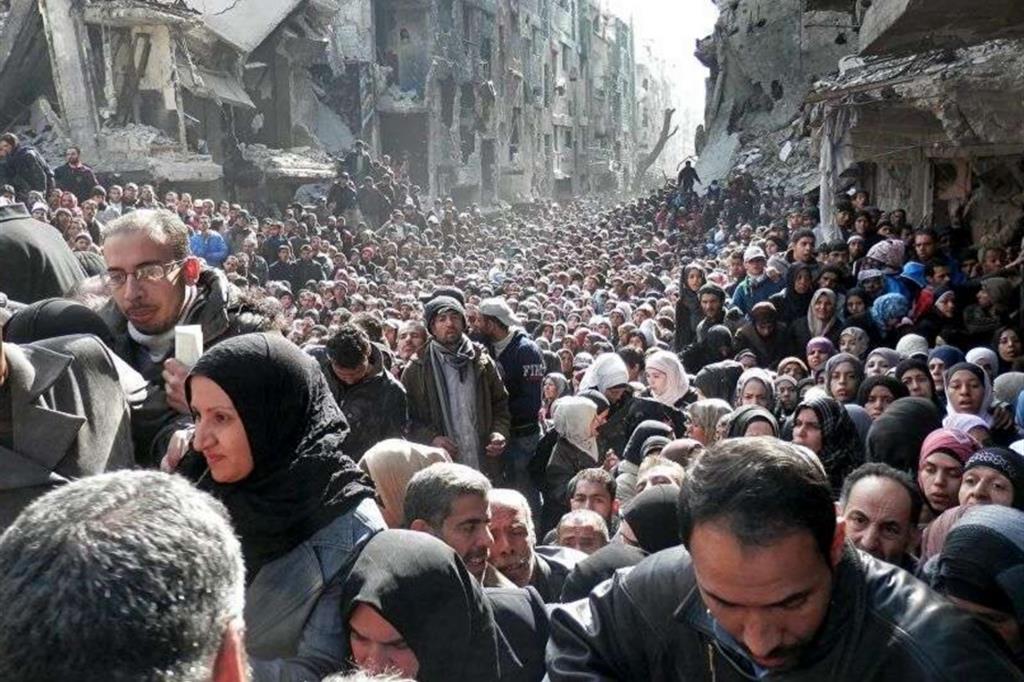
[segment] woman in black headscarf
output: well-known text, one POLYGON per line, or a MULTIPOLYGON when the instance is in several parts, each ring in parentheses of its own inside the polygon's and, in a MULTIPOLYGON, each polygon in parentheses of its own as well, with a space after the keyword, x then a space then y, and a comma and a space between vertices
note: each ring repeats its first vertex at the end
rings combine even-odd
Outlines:
POLYGON ((673 428, 669 426, 663 421, 649 419, 639 423, 633 430, 625 447, 623 457, 618 466, 616 480, 616 498, 624 503, 632 499, 634 495, 639 468, 643 460, 643 446, 645 441, 652 436, 663 436, 671 440, 674 436, 673 428))
POLYGON ((199 486, 226 505, 240 540, 247 571, 246 620, 247 647, 255 670, 265 665, 292 670, 297 677, 323 676, 342 666, 345 647, 338 641, 341 628, 339 596, 324 589, 351 560, 353 548, 385 525, 373 499, 372 483, 341 450, 348 426, 316 361, 279 335, 247 334, 223 341, 201 357, 186 382, 186 394, 196 426, 192 446, 194 451, 182 465, 199 486), (270 664, 258 659, 289 659, 270 664))
POLYGON ((866 452, 868 461, 885 463, 895 468, 915 476, 921 445, 928 434, 942 427, 941 415, 933 402, 924 398, 905 397, 896 400, 873 423, 866 441, 866 452))
POLYGON ((1024 512, 1000 505, 983 505, 969 508, 955 524, 947 536, 938 561, 933 587, 965 611, 975 616, 994 630, 1006 642, 1018 667, 1024 669, 1024 578, 1024 512))
POLYGON ((777 420, 770 411, 758 405, 745 405, 737 409, 732 416, 727 437, 732 438, 742 437, 765 436, 779 437, 779 429, 777 420))
POLYGON ((804 263, 794 263, 787 272, 787 281, 785 289, 781 292, 772 296, 769 300, 774 304, 778 312, 778 318, 787 325, 806 318, 814 291, 813 272, 810 266, 804 263))
POLYGON ((908 392, 905 386, 896 378, 888 375, 877 375, 866 378, 860 385, 857 395, 857 403, 865 409, 873 421, 879 419, 888 408, 898 399, 908 397, 908 392))
POLYGON ((482 589, 453 550, 441 541, 427 534, 403 530, 388 530, 374 536, 362 550, 345 582, 341 601, 344 611, 344 639, 351 650, 351 659, 358 668, 373 674, 395 672, 419 682, 469 682, 504 679, 499 664, 499 636, 492 609, 482 589))

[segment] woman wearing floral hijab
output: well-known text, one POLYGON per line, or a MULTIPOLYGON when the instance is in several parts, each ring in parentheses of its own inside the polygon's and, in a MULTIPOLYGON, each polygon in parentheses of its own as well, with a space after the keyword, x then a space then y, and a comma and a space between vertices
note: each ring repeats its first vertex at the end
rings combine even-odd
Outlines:
MULTIPOLYGON (((900 335, 899 326, 910 310, 909 300, 901 294, 895 293, 881 295, 872 305, 870 317, 873 322, 879 345, 894 347, 900 335)), ((870 336, 871 330, 867 330, 870 336)))
POLYGON ((838 498, 843 483, 848 473, 864 462, 864 450, 853 421, 842 405, 831 397, 819 395, 803 400, 794 412, 792 441, 796 444, 805 446, 818 456, 827 472, 834 496, 838 498))
POLYGON ((869 349, 870 341, 868 334, 862 329, 858 327, 847 327, 840 332, 838 348, 842 352, 851 354, 863 361, 869 349))

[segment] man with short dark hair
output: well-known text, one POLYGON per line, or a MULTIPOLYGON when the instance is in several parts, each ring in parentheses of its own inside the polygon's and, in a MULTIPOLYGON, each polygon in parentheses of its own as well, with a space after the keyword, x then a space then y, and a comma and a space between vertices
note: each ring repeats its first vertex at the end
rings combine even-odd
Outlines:
POLYGON ((619 502, 616 498, 616 481, 606 469, 595 467, 582 470, 573 477, 567 486, 569 508, 573 511, 584 509, 596 512, 604 519, 610 530, 614 532, 619 509, 619 502))
POLYGON ((243 640, 244 565, 241 548, 224 507, 212 497, 195 489, 184 479, 154 472, 117 472, 71 482, 36 500, 0 540, 0 678, 7 682, 145 680, 151 682, 244 682, 248 677, 243 640))
POLYGON ((552 682, 587 679, 712 681, 768 678, 845 681, 993 679, 1019 681, 1024 677, 990 633, 902 570, 856 551, 846 540, 844 522, 837 522, 828 478, 819 460, 792 444, 765 437, 724 440, 706 453, 689 468, 679 499, 679 520, 684 547, 665 549, 595 590, 587 601, 554 610, 547 671, 552 682))
POLYGON ((93 169, 81 161, 81 149, 76 146, 71 146, 66 151, 66 163, 54 169, 54 178, 57 186, 61 189, 70 192, 75 195, 80 202, 86 201, 95 187, 99 184, 93 169))
POLYGON ((346 438, 344 445, 346 454, 358 461, 369 448, 381 441, 390 438, 403 438, 408 424, 408 408, 405 389, 385 368, 380 349, 372 343, 366 333, 353 324, 346 324, 327 340, 326 346, 314 348, 308 351, 318 361, 334 397, 349 423, 354 427, 346 438))
POLYGON ((916 562, 909 552, 917 539, 916 524, 921 512, 923 501, 917 486, 909 475, 883 463, 875 462, 861 465, 845 478, 839 501, 840 514, 845 521, 847 536, 856 547, 879 559, 914 573, 916 562))

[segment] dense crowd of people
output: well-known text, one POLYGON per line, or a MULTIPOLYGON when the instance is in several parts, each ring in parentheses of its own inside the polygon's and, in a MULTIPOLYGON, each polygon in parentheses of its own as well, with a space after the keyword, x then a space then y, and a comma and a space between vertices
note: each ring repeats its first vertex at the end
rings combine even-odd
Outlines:
POLYGON ((355 145, 323 200, 270 212, 146 185, 102 185, 73 147, 57 170, 8 133, 0 141, 0 325, 0 680, 499 680, 503 681, 820 679, 841 680, 1024 680, 1024 355, 1020 325, 1022 252, 1014 244, 974 246, 967 226, 916 227, 900 207, 875 207, 863 189, 840 198, 831 216, 741 174, 703 188, 692 166, 651 194, 610 206, 593 197, 493 211, 422 197, 402 166, 355 145))

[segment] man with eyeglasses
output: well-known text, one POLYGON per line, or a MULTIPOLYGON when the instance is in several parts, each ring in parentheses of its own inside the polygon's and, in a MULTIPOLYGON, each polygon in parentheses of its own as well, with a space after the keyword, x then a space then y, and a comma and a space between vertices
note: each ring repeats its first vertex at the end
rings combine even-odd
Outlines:
POLYGON ((202 328, 205 348, 224 338, 250 331, 264 331, 263 318, 258 315, 246 315, 247 324, 239 323, 239 315, 243 313, 238 300, 238 292, 219 270, 204 268, 189 250, 189 230, 177 215, 169 211, 140 209, 111 222, 105 233, 104 255, 108 266, 104 278, 111 300, 100 312, 115 336, 114 350, 150 383, 149 396, 143 409, 133 414, 133 419, 144 421, 136 429, 136 457, 143 466, 155 466, 163 455, 173 432, 189 425, 189 411, 184 392, 184 383, 190 369, 174 359, 175 326, 198 325, 202 328))

